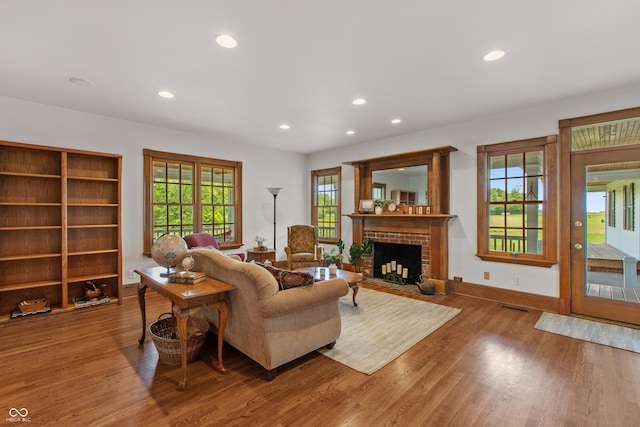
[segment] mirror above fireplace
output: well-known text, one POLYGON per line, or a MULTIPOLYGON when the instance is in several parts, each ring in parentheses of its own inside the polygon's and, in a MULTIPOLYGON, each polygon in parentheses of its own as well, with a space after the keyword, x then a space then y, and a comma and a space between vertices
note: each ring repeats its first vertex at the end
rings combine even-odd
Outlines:
POLYGON ((432 214, 449 213, 449 176, 450 172, 449 159, 451 152, 457 151, 455 147, 445 146, 425 150, 409 152, 374 158, 356 160, 344 163, 354 167, 354 181, 355 201, 354 212, 358 212, 359 200, 364 199, 373 199, 384 192, 384 198, 389 199, 400 196, 402 192, 414 194, 415 199, 407 199, 407 204, 422 204, 429 205, 432 214), (397 196, 391 194, 394 190, 398 191, 397 196))

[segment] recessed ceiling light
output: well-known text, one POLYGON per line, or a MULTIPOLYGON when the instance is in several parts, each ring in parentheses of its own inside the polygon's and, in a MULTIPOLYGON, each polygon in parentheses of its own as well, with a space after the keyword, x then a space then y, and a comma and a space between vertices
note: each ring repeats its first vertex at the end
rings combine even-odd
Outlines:
POLYGON ((76 77, 66 77, 66 80, 70 83, 81 86, 85 87, 89 87, 94 86, 94 83, 88 80, 76 77))
POLYGON ((391 120, 391 123, 394 124, 399 124, 403 121, 399 118, 395 118, 391 120))
POLYGON ((280 129, 286 130, 290 129, 290 125, 285 123, 284 123, 279 126, 280 129))
POLYGON ((350 130, 346 131, 346 134, 349 135, 354 135, 355 133, 355 131, 353 130, 350 130))
POLYGON ((501 50, 495 50, 486 54, 483 58, 486 61, 493 61, 497 60, 501 58, 505 55, 505 51, 501 50))
POLYGON ((215 39, 218 44, 223 47, 228 48, 234 48, 237 46, 237 42, 235 38, 232 36, 228 34, 218 34, 215 39))
POLYGON ((171 99, 175 97, 175 95, 174 94, 168 91, 160 91, 156 94, 159 94, 157 95, 164 98, 171 99))
POLYGON ((367 101, 363 98, 357 98, 352 101, 352 103, 355 105, 362 105, 366 104, 367 101))

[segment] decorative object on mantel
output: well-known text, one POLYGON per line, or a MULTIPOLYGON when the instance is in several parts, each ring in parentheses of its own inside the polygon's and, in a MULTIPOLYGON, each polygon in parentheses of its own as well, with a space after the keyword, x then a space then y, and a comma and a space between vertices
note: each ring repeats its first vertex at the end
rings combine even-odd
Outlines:
POLYGON ((277 196, 282 188, 278 187, 269 187, 268 190, 273 196, 273 218, 274 230, 273 245, 274 251, 276 248, 276 200, 277 196))
POLYGON ((375 205, 373 200, 369 199, 361 199, 359 202, 359 213, 373 213, 375 208, 375 205))
POLYGON ((162 274, 163 277, 169 277, 172 268, 179 264, 188 252, 188 247, 186 242, 179 236, 175 235, 163 234, 155 240, 151 250, 152 258, 161 266, 167 268, 167 272, 162 274))
POLYGON ((373 202, 375 206, 375 214, 379 215, 383 213, 386 207, 386 209, 391 212, 395 210, 395 205, 393 200, 387 199, 374 199, 373 202))

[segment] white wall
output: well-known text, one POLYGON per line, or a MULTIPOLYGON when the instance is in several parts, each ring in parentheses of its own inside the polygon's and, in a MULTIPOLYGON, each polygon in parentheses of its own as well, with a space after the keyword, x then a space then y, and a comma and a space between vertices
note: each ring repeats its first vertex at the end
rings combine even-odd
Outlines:
POLYGON ((640 209, 638 204, 640 192, 640 180, 626 180, 624 181, 614 181, 614 183, 607 186, 606 192, 615 190, 616 194, 615 207, 615 227, 606 226, 606 242, 636 259, 640 259, 640 224, 638 221, 640 217, 640 209), (624 193, 623 189, 625 185, 629 185, 634 182, 635 192, 634 191, 635 214, 635 231, 624 230, 624 223, 623 219, 624 215, 624 193))
MULTIPOLYGON (((0 97, 0 139, 27 143, 123 154, 123 268, 125 272, 124 283, 136 282, 128 278, 127 271, 155 263, 143 256, 143 203, 142 148, 206 156, 243 162, 244 249, 253 246, 253 237, 258 233, 270 239, 268 243, 272 247, 273 221, 273 198, 265 187, 275 186, 284 187, 278 198, 278 235, 277 239, 278 259, 284 259, 283 247, 286 243, 286 226, 295 223, 308 223, 310 216, 310 170, 342 166, 342 214, 354 213, 353 168, 342 162, 446 145, 459 149, 451 157, 451 213, 458 216, 450 222, 449 276, 462 276, 465 281, 550 296, 558 296, 558 267, 542 268, 481 261, 475 256, 476 242, 476 177, 476 146, 559 133, 557 120, 639 106, 640 86, 582 97, 501 115, 412 134, 333 149, 307 156, 267 149, 257 146, 170 130, 38 104, 0 97), (516 275, 521 277, 521 286, 512 285, 516 275), (483 271, 490 271, 490 280, 483 280, 483 271)), ((351 219, 342 217, 342 236, 348 249, 351 242, 351 219)))
MULTIPOLYGON (((318 169, 336 166, 342 162, 449 145, 459 149, 451 157, 451 213, 458 216, 450 222, 449 252, 449 277, 460 276, 468 282, 556 297, 559 295, 558 266, 550 268, 535 267, 482 261, 475 256, 476 246, 476 146, 537 137, 558 133, 558 120, 640 106, 640 86, 636 87, 579 97, 567 101, 543 105, 537 107, 427 131, 355 145, 341 147, 340 151, 334 150, 320 152, 310 156, 310 169, 318 169), (521 286, 513 285, 513 276, 520 276, 521 286), (490 272, 490 280, 483 280, 483 272, 490 272), (335 159, 338 152, 341 158, 335 159)), ((353 167, 342 165, 343 214, 352 213, 354 204, 353 167)), ((351 220, 343 216, 342 235, 348 248, 351 242, 351 220)), ((559 222, 567 219, 560 218, 559 222)))
POLYGON ((286 226, 295 223, 308 223, 310 218, 309 195, 310 182, 307 156, 268 149, 257 146, 191 134, 39 104, 0 97, 0 140, 119 154, 123 156, 122 188, 123 192, 122 213, 123 219, 122 226, 124 283, 134 283, 137 279, 129 279, 128 271, 137 268, 156 265, 153 261, 143 256, 143 148, 210 157, 243 162, 243 228, 244 250, 255 245, 253 238, 258 234, 268 237, 268 246, 273 247, 273 196, 267 191, 266 187, 284 187, 277 199, 277 239, 278 259, 285 259, 283 248, 286 244, 286 226))

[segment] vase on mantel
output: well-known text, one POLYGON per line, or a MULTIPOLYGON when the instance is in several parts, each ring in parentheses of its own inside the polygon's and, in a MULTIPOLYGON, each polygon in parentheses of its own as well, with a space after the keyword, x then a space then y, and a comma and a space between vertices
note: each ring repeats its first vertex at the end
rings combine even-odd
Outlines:
POLYGON ((375 209, 374 210, 376 215, 378 215, 382 214, 383 210, 383 207, 381 206, 375 206, 375 209))

